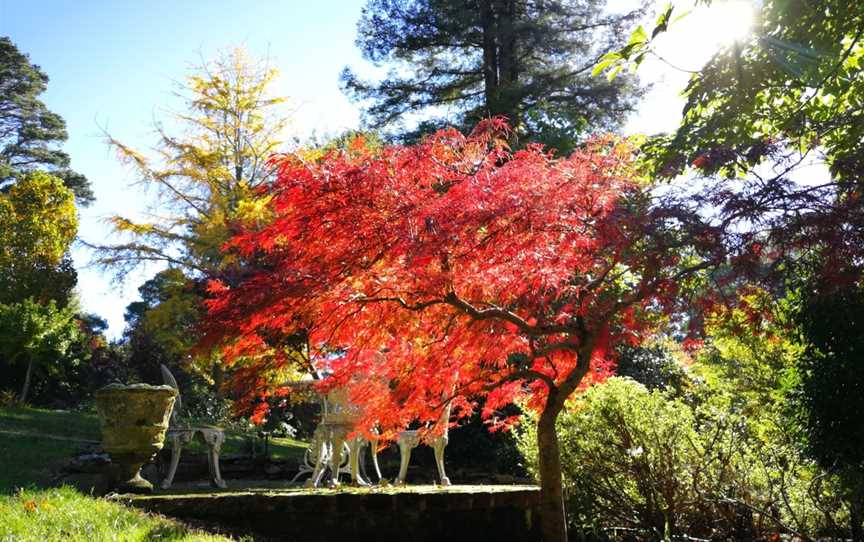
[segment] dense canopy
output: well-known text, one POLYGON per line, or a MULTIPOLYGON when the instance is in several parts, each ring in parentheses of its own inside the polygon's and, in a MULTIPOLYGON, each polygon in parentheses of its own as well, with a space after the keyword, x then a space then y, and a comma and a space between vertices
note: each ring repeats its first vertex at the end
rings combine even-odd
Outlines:
POLYGON ((679 308, 690 276, 721 256, 713 233, 680 208, 652 206, 647 189, 632 172, 632 147, 616 138, 598 139, 564 159, 556 159, 537 145, 511 153, 507 146, 508 128, 500 118, 481 123, 468 138, 453 129, 440 131, 416 145, 369 150, 360 139, 348 151, 334 151, 313 162, 291 154, 277 159, 279 171, 270 203, 273 220, 266 227, 238 234, 227 244, 255 269, 234 280, 211 283, 210 318, 214 335, 227 338, 226 357, 243 366, 236 373, 252 395, 267 389, 261 368, 296 360, 278 347, 283 338, 305 332, 314 365, 331 374, 324 386, 345 386, 365 416, 360 428, 401 429, 414 420, 434 422, 448 402, 458 417, 470 414, 478 398, 485 397, 484 416, 506 425, 514 420, 495 420, 495 409, 518 399, 540 412, 541 468, 547 534, 562 532, 561 489, 554 421, 569 396, 579 387, 608 375, 613 364, 612 343, 638 343, 658 318, 679 308))

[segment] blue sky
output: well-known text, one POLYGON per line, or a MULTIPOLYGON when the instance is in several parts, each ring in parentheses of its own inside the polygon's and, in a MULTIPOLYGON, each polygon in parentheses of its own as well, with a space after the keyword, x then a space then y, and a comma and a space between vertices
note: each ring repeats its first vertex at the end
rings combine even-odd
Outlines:
MULTIPOLYGON (((81 211, 80 237, 93 242, 105 242, 109 229, 101 219, 112 214, 132 215, 145 209, 146 195, 131 185, 135 177, 120 165, 103 140, 101 128, 106 128, 115 138, 143 150, 153 144, 152 121, 178 105, 171 92, 202 59, 212 58, 221 49, 242 46, 256 56, 268 56, 281 73, 276 92, 289 97, 296 111, 293 131, 299 138, 335 133, 358 125, 358 108, 339 91, 338 76, 345 65, 368 70, 353 42, 363 0, 173 0, 124 1, 94 0, 0 0, 0 35, 7 36, 51 77, 43 102, 66 120, 70 137, 64 148, 71 156, 73 168, 89 177, 98 202, 81 211)), ((741 17, 723 6, 696 9, 660 44, 662 55, 681 66, 697 69, 741 21, 741 17)), ((156 271, 151 268, 130 276, 124 285, 112 283, 111 276, 86 266, 90 256, 80 247, 73 251, 79 274, 79 291, 84 308, 109 320, 111 336, 119 336, 124 328, 123 313, 125 306, 137 297, 137 286, 156 271)), ((658 62, 647 62, 639 76, 656 84, 639 111, 627 124, 627 132, 656 132, 673 128, 679 119, 682 102, 677 93, 684 86, 687 76, 658 62)), ((681 2, 682 7, 692 7, 692 1, 681 2)))

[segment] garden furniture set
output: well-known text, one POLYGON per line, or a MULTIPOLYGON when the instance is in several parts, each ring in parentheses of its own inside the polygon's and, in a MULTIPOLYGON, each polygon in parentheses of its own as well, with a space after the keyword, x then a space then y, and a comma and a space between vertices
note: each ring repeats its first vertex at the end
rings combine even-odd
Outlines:
MULTIPOLYGON (((220 453, 225 440, 223 428, 204 425, 185 424, 181 419, 182 401, 177 382, 170 370, 162 364, 161 369, 164 385, 155 387, 142 385, 107 387, 103 389, 100 416, 103 420, 103 441, 114 442, 105 437, 105 422, 118 428, 107 434, 116 440, 126 434, 121 426, 129 426, 131 418, 117 414, 129 409, 123 402, 125 397, 136 398, 135 392, 160 393, 164 388, 168 402, 159 408, 166 418, 163 422, 154 418, 153 429, 144 436, 150 445, 141 447, 142 453, 121 476, 126 486, 139 485, 142 489, 149 490, 139 471, 141 464, 162 448, 162 441, 171 445, 171 458, 167 473, 160 484, 161 489, 168 489, 172 486, 179 464, 183 447, 197 439, 206 446, 210 484, 218 489, 227 487, 220 470, 220 453)), ((295 483, 301 476, 309 475, 306 487, 319 487, 327 473, 329 487, 338 487, 340 475, 348 475, 353 485, 370 486, 373 482, 366 470, 363 458, 365 450, 369 448, 378 484, 383 480, 377 458, 378 439, 376 432, 367 437, 356 433, 360 412, 349 400, 346 390, 337 388, 325 394, 317 393, 312 379, 288 384, 298 391, 312 392, 317 396, 322 408, 321 420, 314 432, 297 474, 289 483, 295 483)), ((405 485, 412 450, 421 444, 428 444, 433 450, 441 486, 451 485, 444 466, 444 450, 448 442, 448 427, 450 408, 449 403, 435 424, 425 430, 405 430, 398 432, 396 440, 400 453, 400 469, 394 485, 405 485)), ((132 454, 127 449, 131 444, 115 444, 110 452, 119 458, 132 454)))

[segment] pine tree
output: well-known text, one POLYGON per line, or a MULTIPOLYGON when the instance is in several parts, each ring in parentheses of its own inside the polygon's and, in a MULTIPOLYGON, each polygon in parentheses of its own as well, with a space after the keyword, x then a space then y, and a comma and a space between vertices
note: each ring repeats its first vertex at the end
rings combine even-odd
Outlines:
POLYGON ((605 0, 369 0, 358 24, 357 43, 366 59, 392 68, 385 79, 375 82, 363 80, 348 67, 342 73, 342 83, 346 94, 370 104, 364 115, 364 123, 371 128, 383 128, 406 119, 407 115, 418 114, 428 117, 404 138, 409 141, 447 123, 466 130, 485 117, 505 115, 522 140, 541 142, 567 152, 588 131, 613 129, 622 123, 642 93, 629 78, 606 79, 592 77, 591 71, 603 54, 620 46, 624 30, 645 12, 641 7, 623 14, 608 13, 605 0))
POLYGON ((67 139, 66 125, 61 117, 47 108, 38 98, 46 89, 49 77, 36 65, 31 63, 27 55, 20 52, 8 37, 0 37, 0 187, 4 190, 28 172, 38 169, 48 171, 53 175, 62 179, 67 187, 73 191, 79 204, 87 205, 94 200, 89 182, 84 176, 71 170, 69 155, 56 147, 67 139))

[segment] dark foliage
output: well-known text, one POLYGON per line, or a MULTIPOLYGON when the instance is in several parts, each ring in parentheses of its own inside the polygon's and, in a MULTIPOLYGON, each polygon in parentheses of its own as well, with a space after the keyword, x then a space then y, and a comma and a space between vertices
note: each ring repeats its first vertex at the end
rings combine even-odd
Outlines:
MULTIPOLYGON (((490 475, 501 474, 519 477, 523 477, 527 475, 513 435, 509 432, 501 431, 491 432, 479 413, 475 412, 471 417, 460 422, 457 427, 451 428, 446 453, 447 463, 451 468, 476 470, 490 475)), ((510 404, 501 415, 507 416, 517 415, 520 410, 516 407, 510 404)))
POLYGON ((54 300, 60 307, 65 307, 69 302, 77 282, 77 272, 71 257, 67 253, 57 265, 38 260, 34 261, 31 269, 18 269, 16 273, 8 272, 0 275, 0 303, 10 303, 19 301, 30 297, 45 302, 54 300))
POLYGON ((165 365, 177 381, 183 400, 183 415, 215 422, 226 420, 229 415, 229 405, 219 392, 219 377, 223 376, 218 364, 211 368, 209 376, 213 381, 209 381, 201 367, 196 366, 196 361, 189 349, 196 339, 201 282, 189 278, 176 268, 169 268, 158 273, 138 288, 141 300, 128 304, 124 317, 127 325, 125 333, 127 363, 131 378, 154 384, 163 384, 163 378, 160 366, 165 365))
POLYGON ((850 508, 851 530, 856 541, 864 540, 864 415, 864 297, 864 289, 859 287, 824 291, 813 289, 806 293, 799 316, 800 330, 807 346, 799 367, 801 381, 798 397, 810 452, 826 470, 838 473, 845 487, 850 508))

